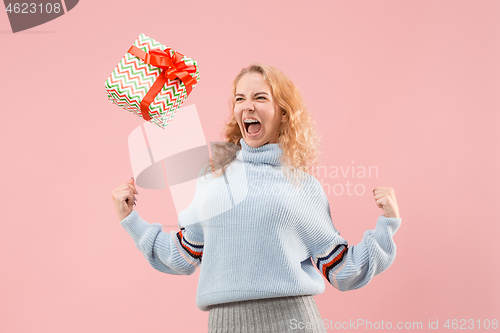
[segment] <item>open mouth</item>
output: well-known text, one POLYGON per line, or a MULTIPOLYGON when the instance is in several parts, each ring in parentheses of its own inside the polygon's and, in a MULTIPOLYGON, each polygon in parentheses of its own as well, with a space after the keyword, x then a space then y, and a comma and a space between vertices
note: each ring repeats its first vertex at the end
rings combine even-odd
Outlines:
POLYGON ((261 131, 262 127, 261 123, 257 121, 255 121, 250 123, 244 122, 245 131, 250 135, 254 135, 259 133, 261 131))

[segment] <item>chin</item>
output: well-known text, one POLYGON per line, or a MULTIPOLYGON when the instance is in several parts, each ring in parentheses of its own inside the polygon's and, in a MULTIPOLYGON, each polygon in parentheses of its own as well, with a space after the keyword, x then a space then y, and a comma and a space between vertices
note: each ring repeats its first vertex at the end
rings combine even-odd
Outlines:
POLYGON ((259 140, 245 139, 245 140, 249 146, 253 148, 257 148, 270 143, 270 141, 265 141, 261 139, 259 140))

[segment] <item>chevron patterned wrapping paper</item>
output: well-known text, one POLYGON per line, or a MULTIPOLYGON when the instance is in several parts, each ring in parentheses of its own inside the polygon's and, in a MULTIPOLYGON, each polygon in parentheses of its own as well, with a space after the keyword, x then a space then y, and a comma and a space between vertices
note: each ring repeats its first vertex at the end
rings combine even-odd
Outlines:
MULTIPOLYGON (((105 86, 107 92, 108 100, 122 108, 139 116, 142 117, 140 105, 142 100, 163 70, 145 63, 140 59, 127 52, 106 81, 105 86)), ((183 82, 178 79, 172 80, 168 79, 149 107, 150 121, 161 128, 165 128, 174 116, 177 110, 182 104, 187 96, 186 88, 183 82)), ((136 40, 133 45, 139 48, 146 53, 153 49, 159 49, 164 50, 169 48, 142 33, 136 40)), ((183 55, 182 61, 187 65, 194 65, 197 71, 191 76, 199 82, 199 69, 196 61, 183 55)))

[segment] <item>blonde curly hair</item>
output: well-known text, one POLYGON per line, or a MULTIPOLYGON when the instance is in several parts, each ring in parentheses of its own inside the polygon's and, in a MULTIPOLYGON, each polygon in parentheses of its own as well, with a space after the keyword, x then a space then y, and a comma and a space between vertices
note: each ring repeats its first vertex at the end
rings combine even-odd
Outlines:
POLYGON ((217 144, 212 145, 212 156, 205 172, 211 171, 217 177, 223 174, 226 167, 235 159, 237 151, 241 149, 240 140, 243 136, 234 115, 234 97, 238 81, 247 73, 260 73, 271 88, 271 92, 274 100, 282 112, 286 113, 287 117, 286 121, 281 123, 278 143, 283 152, 281 160, 282 165, 288 166, 285 173, 289 179, 295 182, 297 176, 301 174, 299 170, 318 178, 316 173, 321 155, 319 146, 320 137, 317 131, 314 119, 309 112, 299 90, 287 76, 276 68, 258 63, 254 63, 242 69, 231 84, 231 96, 229 100, 229 116, 221 132, 226 141, 235 145, 217 144), (222 170, 218 175, 216 170, 222 170))

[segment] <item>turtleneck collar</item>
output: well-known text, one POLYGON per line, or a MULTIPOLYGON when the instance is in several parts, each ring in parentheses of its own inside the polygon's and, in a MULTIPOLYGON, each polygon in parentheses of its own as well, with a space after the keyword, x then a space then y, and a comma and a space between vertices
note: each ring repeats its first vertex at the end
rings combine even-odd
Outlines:
POLYGON ((280 161, 284 151, 280 147, 278 143, 269 143, 256 148, 251 147, 247 144, 243 138, 240 139, 241 150, 237 152, 236 158, 241 161, 246 161, 256 163, 263 163, 270 164, 276 166, 282 165, 280 161))

